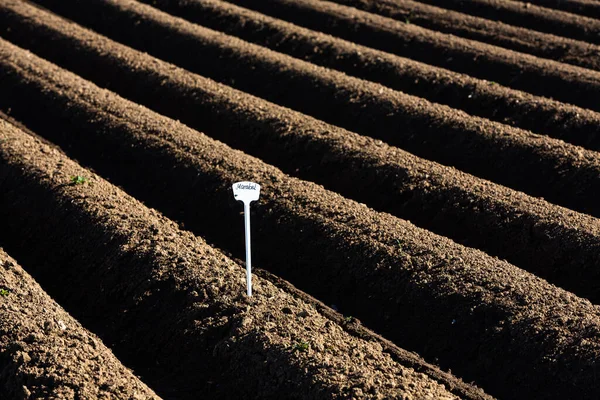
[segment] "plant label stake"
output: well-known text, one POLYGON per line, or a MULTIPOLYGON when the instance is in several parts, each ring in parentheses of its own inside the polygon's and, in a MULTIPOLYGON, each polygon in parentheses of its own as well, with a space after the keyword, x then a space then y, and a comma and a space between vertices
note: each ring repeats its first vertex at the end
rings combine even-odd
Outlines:
POLYGON ((258 200, 260 193, 260 185, 256 183, 245 181, 241 182, 233 183, 232 187, 235 199, 244 203, 245 238, 246 262, 247 295, 252 297, 251 270, 250 220, 250 202, 258 200))

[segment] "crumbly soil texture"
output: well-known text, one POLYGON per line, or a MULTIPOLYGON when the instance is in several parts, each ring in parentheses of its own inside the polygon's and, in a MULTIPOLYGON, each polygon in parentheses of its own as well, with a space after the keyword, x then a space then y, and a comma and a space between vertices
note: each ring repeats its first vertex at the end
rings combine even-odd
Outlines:
POLYGON ((98 337, 87 330, 50 297, 18 263, 0 248, 0 311, 2 315, 0 322, 0 394, 3 399, 47 398, 60 399, 98 398, 111 399, 159 399, 131 370, 127 369, 101 341, 98 337))
POLYGON ((405 2, 286 0, 245 1, 123 0, 4 0, 0 5, 0 247, 0 305, 0 397, 5 398, 242 398, 440 398, 599 398, 596 360, 600 359, 600 206, 594 195, 600 192, 600 90, 594 5, 586 0, 520 2, 502 7, 486 0, 405 2), (242 205, 234 200, 230 185, 246 179, 262 184, 261 198, 251 205, 254 296, 246 297, 242 205), (499 21, 486 21, 490 10, 498 11, 499 21), (580 13, 577 26, 568 12, 580 13))

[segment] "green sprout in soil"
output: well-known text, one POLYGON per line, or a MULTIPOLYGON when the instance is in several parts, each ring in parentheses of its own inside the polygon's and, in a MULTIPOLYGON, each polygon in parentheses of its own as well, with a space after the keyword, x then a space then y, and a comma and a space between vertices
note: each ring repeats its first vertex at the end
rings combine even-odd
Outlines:
POLYGON ((308 351, 310 346, 308 346, 310 345, 306 342, 300 341, 302 342, 297 342, 293 347, 293 351, 304 352, 308 351))
POLYGON ((88 179, 82 176, 78 176, 72 176, 70 180, 70 184, 74 186, 77 185, 83 184, 89 181, 88 180, 88 179))
POLYGON ((11 292, 7 289, 0 289, 0 296, 9 296, 7 295, 11 292))
POLYGON ((354 317, 352 316, 348 316, 344 317, 345 322, 347 323, 351 323, 354 319, 354 317))
POLYGON ((396 245, 401 253, 403 250, 402 245, 402 241, 398 239, 396 239, 395 241, 396 243, 396 245))

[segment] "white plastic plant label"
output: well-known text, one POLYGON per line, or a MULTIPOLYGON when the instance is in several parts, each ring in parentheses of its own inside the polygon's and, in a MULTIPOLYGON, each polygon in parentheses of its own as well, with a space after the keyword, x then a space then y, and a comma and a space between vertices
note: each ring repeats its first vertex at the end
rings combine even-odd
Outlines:
POLYGON ((258 200, 260 193, 260 185, 256 183, 244 181, 245 182, 238 182, 233 185, 233 190, 235 199, 244 202, 244 203, 258 200))
POLYGON ((246 262, 246 271, 247 293, 248 296, 252 296, 251 267, 251 251, 250 228, 250 203, 259 199, 260 191, 260 185, 256 183, 246 181, 233 183, 232 187, 235 199, 243 202, 244 206, 245 238, 246 262))

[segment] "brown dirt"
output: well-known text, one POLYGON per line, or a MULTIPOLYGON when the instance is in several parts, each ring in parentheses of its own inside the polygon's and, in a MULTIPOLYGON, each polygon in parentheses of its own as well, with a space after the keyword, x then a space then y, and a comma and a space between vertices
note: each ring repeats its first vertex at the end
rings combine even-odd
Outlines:
MULTIPOLYGON (((600 154, 476 117, 368 82, 310 64, 190 23, 137 2, 119 1, 94 2, 96 9, 89 1, 81 11, 81 19, 90 20, 94 28, 109 31, 113 37, 216 79, 322 119, 383 140, 413 153, 494 181, 571 208, 594 215, 600 215, 600 204, 593 198, 600 190, 600 154)), ((130 86, 122 74, 106 74, 98 67, 99 57, 59 56, 59 62, 122 93, 127 90, 138 101, 144 101, 138 87, 130 86)), ((39 46, 44 55, 53 58, 51 52, 44 52, 45 46, 39 46)), ((60 48, 68 51, 71 45, 60 48)))
MULTIPOLYGON (((228 3, 214 0, 179 1, 153 0, 152 3, 171 13, 210 28, 215 29, 319 65, 328 67, 439 103, 463 110, 468 113, 554 137, 596 151, 600 150, 600 113, 558 102, 447 70, 434 67, 317 32, 228 3)), ((24 42, 22 33, 17 36, 7 34, 12 40, 24 42)), ((6 27, 11 23, 5 20, 6 27)))
POLYGON ((578 14, 592 18, 600 19, 600 5, 597 0, 530 0, 526 3, 535 4, 541 6, 565 11, 578 14))
MULTIPOLYGON (((23 34, 26 26, 7 23, 21 38, 31 37, 36 49, 56 60, 90 59, 85 70, 80 61, 73 68, 85 76, 97 76, 97 80, 160 112, 279 167, 287 173, 322 184, 332 190, 413 222, 420 226, 505 259, 583 297, 600 303, 600 294, 595 283, 600 277, 595 267, 600 240, 596 219, 554 206, 548 203, 416 157, 403 151, 321 122, 198 76, 114 43, 50 15, 20 4, 21 14, 29 27, 45 31, 47 36, 23 34), (346 172, 351 170, 362 171, 348 178, 346 172), (122 79, 107 78, 121 75, 122 79), (43 14, 44 24, 38 22, 43 14)), ((53 98, 44 98, 36 107, 53 114, 61 112, 60 107, 54 111, 53 98)), ((17 113, 17 98, 7 91, 3 103, 12 105, 17 113)), ((31 98, 25 98, 23 104, 31 104, 31 98)), ((31 120, 21 113, 21 118, 31 120)))
MULTIPOLYGON (((16 399, 159 399, 157 395, 117 360, 111 351, 96 336, 85 329, 56 303, 13 259, 0 248, 0 356, 0 397, 5 400, 16 399)), ((2 140, 10 140, 3 133, 10 128, 5 122, 0 122, 2 140)))
MULTIPOLYGON (((600 313, 593 305, 507 263, 459 245, 386 214, 380 214, 308 182, 287 177, 274 168, 212 140, 184 126, 117 97, 13 47, 1 57, 19 68, 54 101, 62 112, 37 117, 49 123, 39 127, 79 158, 94 165, 96 169, 150 204, 157 205, 169 215, 179 215, 184 222, 223 247, 239 253, 239 235, 230 228, 240 224, 229 183, 242 177, 263 183, 264 193, 253 209, 256 221, 253 239, 260 251, 254 258, 256 265, 268 266, 270 270, 311 292, 328 304, 337 304, 346 314, 356 316, 398 344, 432 358, 466 378, 475 380, 494 394, 514 398, 575 395, 593 397, 600 392, 594 373, 594 361, 599 355, 600 313), (33 80, 36 74, 45 70, 45 79, 33 80)), ((95 245, 108 239, 81 234, 83 227, 91 225, 63 201, 58 208, 60 224, 50 224, 57 237, 89 238, 95 245), (75 213, 72 224, 66 217, 75 213)), ((21 194, 0 210, 11 210, 16 226, 40 226, 38 218, 29 219, 26 210, 35 209, 31 203, 53 203, 36 192, 21 194)), ((186 261, 175 261, 186 246, 159 253, 177 266, 186 261)), ((31 236, 48 237, 41 229, 25 229, 30 243, 45 243, 31 236)), ((70 244, 59 253, 68 259, 81 247, 70 244)), ((41 179, 18 176, 10 182, 35 182, 41 179)), ((34 92, 25 90, 13 94, 35 100, 34 92)), ((114 281, 136 285, 135 280, 117 275, 114 281)), ((151 229, 141 225, 134 230, 142 237, 151 229)), ((95 280, 75 268, 75 277, 95 280)), ((155 258, 165 260, 154 253, 140 264, 144 265, 155 258)), ((28 169, 20 165, 13 170, 26 174, 28 169)), ((110 232, 132 230, 117 227, 110 232)), ((84 204, 88 196, 74 204, 84 204)), ((118 244, 119 249, 132 247, 118 244)))
MULTIPOLYGON (((430 64, 502 84, 506 86, 598 111, 600 104, 597 100, 600 89, 600 72, 557 62, 487 44, 434 31, 327 1, 317 0, 266 0, 259 2, 244 0, 232 0, 232 2, 305 27, 330 34, 364 45, 430 64)), ((45 4, 59 0, 40 0, 45 4)))
MULTIPOLYGON (((250 299, 244 296, 244 271, 238 265, 191 234, 179 230, 177 226, 53 149, 0 121, 0 129, 4 145, 0 149, 0 181, 4 195, 1 202, 6 229, 1 233, 2 241, 15 249, 38 278, 65 304, 74 309, 81 319, 97 330, 168 398, 197 398, 199 393, 212 398, 348 398, 457 398, 431 378, 393 360, 376 341, 352 336, 308 304, 259 277, 254 277, 254 296, 250 299), (89 181, 80 185, 69 184, 72 176, 85 176, 89 181), (67 281, 71 290, 63 290, 67 281), (304 342, 309 348, 297 347, 304 342)), ((458 392, 468 386, 438 371, 438 376, 459 387, 458 392)), ((410 360, 425 370, 437 370, 416 360, 410 360)), ((471 387, 473 398, 484 398, 480 392, 471 387)))
MULTIPOLYGON (((293 179, 261 161, 234 150, 180 124, 115 96, 4 41, 0 41, 0 107, 125 189, 222 248, 218 251, 65 157, 64 153, 6 125, 17 140, 0 140, 0 241, 34 273, 46 290, 114 348, 118 356, 168 398, 221 398, 264 397, 332 398, 435 397, 490 398, 481 391, 428 364, 401 347, 415 351, 497 396, 508 398, 600 398, 596 364, 600 350, 600 309, 514 266, 334 194, 310 182, 293 179), (230 183, 240 179, 256 180, 263 185, 262 199, 253 206, 254 264, 257 269, 255 298, 244 297, 244 271, 230 257, 242 256, 240 205, 232 200, 230 183), (83 185, 70 185, 72 174, 85 174, 89 180, 83 185), (357 317, 384 336, 365 329, 357 317), (325 306, 334 303, 343 315, 325 306)), ((560 286, 595 288, 599 221, 462 173, 281 107, 284 103, 311 109, 323 118, 354 118, 350 130, 367 129, 363 118, 373 118, 373 128, 379 129, 377 109, 398 93, 360 81, 341 87, 346 77, 323 81, 323 69, 269 52, 204 28, 203 53, 186 47, 198 40, 179 28, 190 25, 149 8, 150 14, 118 13, 116 18, 97 10, 89 20, 102 30, 101 19, 126 39, 142 31, 141 48, 151 41, 162 43, 164 55, 209 65, 207 74, 279 101, 275 105, 126 48, 44 13, 23 17, 7 10, 27 3, 4 0, 1 5, 0 36, 27 43, 40 54, 173 117, 178 118, 290 172, 386 210, 409 216, 424 225, 483 248, 534 262, 560 286), (159 32, 177 32, 179 51, 169 51, 159 32)), ((235 27, 260 40, 286 43, 308 61, 324 65, 326 58, 343 53, 343 63, 391 65, 394 72, 410 64, 414 75, 427 70, 427 87, 442 93, 450 86, 457 103, 460 90, 496 87, 486 98, 506 100, 504 87, 410 61, 398 64, 401 58, 307 30, 296 40, 297 30, 245 13, 247 27, 235 27)), ((458 54, 467 65, 469 42, 433 32, 420 43, 422 30, 389 25, 390 19, 321 1, 312 15, 295 2, 267 0, 268 8, 349 35, 357 26, 367 37, 394 40, 393 28, 430 53, 465 43, 464 49, 431 57, 443 61, 458 54), (327 17, 327 8, 338 7, 327 17)), ((560 168, 555 162, 564 159, 562 142, 543 150, 547 137, 524 135, 536 152, 529 169, 514 169, 526 189, 538 181, 537 169, 560 168)), ((544 99, 525 108, 547 111, 548 121, 577 121, 579 109, 544 99)), ((524 144, 511 135, 483 148, 491 154, 506 152, 520 163, 518 153, 502 144, 524 144)), ((219 31, 230 29, 234 7, 221 2, 220 14, 211 14, 219 31)), ((464 138, 467 147, 477 143, 461 132, 479 119, 464 117, 452 131, 452 123, 436 127, 464 138)), ((448 109, 432 107, 430 118, 436 121, 463 114, 448 109)), ((408 106, 430 104, 411 96, 401 97, 408 106)), ((567 164, 579 169, 582 162, 573 151, 567 164)), ((578 188, 588 178, 572 175, 572 187, 578 188)), ((487 123, 499 133, 511 133, 505 126, 487 123)), ((76 15, 75 3, 60 3, 76 15)), ((419 53, 408 41, 395 43, 419 53)), ((202 6, 215 9, 216 2, 204 0, 202 6)), ((483 64, 499 58, 492 51, 483 64)), ((491 138, 472 129, 470 136, 491 138)), ((425 133, 436 130, 423 123, 425 133)), ((92 0, 85 7, 103 4, 92 0)), ((524 92, 527 100, 540 100, 524 92)))
POLYGON ((485 18, 502 21, 511 25, 522 26, 532 29, 597 44, 600 44, 600 21, 595 19, 534 5, 535 1, 530 2, 487 0, 419 0, 422 2, 467 13, 485 18))
POLYGON ((395 19, 402 22, 419 25, 425 28, 487 43, 549 59, 593 69, 600 70, 600 46, 555 35, 538 32, 534 30, 510 25, 500 22, 481 18, 409 0, 404 0, 400 2, 391 0, 335 0, 335 2, 395 19))

